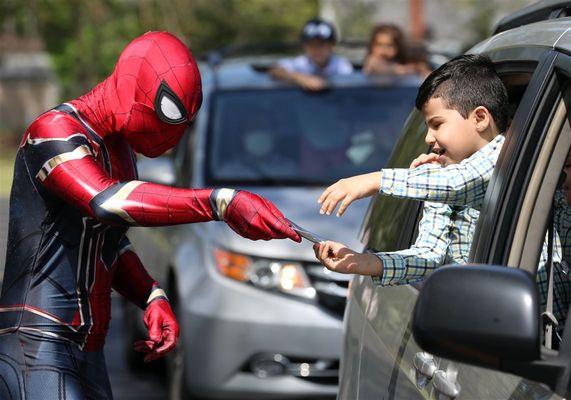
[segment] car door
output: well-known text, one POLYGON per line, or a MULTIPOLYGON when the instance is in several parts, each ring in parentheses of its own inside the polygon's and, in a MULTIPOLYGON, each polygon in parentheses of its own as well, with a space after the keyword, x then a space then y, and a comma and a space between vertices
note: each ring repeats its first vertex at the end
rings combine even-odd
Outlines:
MULTIPOLYGON (((548 160, 556 148, 560 149, 560 154, 551 170, 561 170, 569 146, 567 142, 558 147, 553 144, 557 138, 552 138, 550 143, 543 138, 550 132, 555 137, 556 133, 568 131, 569 125, 566 116, 565 103, 561 98, 562 84, 558 83, 562 76, 556 76, 555 60, 563 55, 548 51, 541 59, 539 64, 518 108, 488 191, 472 249, 472 261, 525 268, 531 272, 535 272, 546 231, 546 205, 552 204, 549 199, 539 199, 541 177, 531 178, 535 174, 540 176, 549 166, 548 160), (517 211, 523 208, 527 212, 526 216, 519 215, 517 211)), ((420 349, 407 330, 403 338, 404 354, 400 362, 394 398, 401 398, 410 394, 411 383, 415 385, 421 397, 455 398, 512 398, 549 398, 553 396, 545 387, 514 375, 435 358, 431 360, 429 355, 420 349), (431 372, 432 378, 428 383, 421 373, 423 369, 431 372)), ((544 191, 547 197, 553 196, 553 190, 544 191)), ((504 73, 508 72, 514 65, 504 68, 504 73)), ((557 171, 555 181, 559 175, 557 171)))
MULTIPOLYGON (((420 287, 402 286, 403 287, 371 288, 367 297, 360 299, 361 305, 349 304, 347 316, 351 316, 350 307, 359 307, 364 321, 360 333, 359 377, 354 378, 352 384, 357 383, 358 389, 348 390, 342 380, 340 398, 348 398, 352 395, 362 399, 401 398, 501 398, 549 398, 549 393, 543 387, 515 376, 435 358, 421 350, 411 336, 410 324, 412 311, 420 287), (394 367, 388 373, 387 364, 392 361, 394 367)), ((546 85, 553 72, 554 52, 546 52, 530 63, 528 59, 514 60, 514 51, 506 57, 506 52, 499 52, 492 56, 498 63, 498 69, 504 74, 535 71, 515 115, 509 139, 505 147, 514 156, 519 154, 512 143, 523 143, 529 131, 547 122, 554 98, 546 85)), ((506 182, 511 182, 514 193, 521 192, 524 182, 523 178, 513 181, 517 176, 526 176, 523 170, 519 175, 511 175, 516 161, 501 155, 498 165, 497 177, 490 184, 483 213, 475 239, 477 251, 473 249, 473 260, 481 262, 496 262, 508 240, 509 226, 513 225, 513 211, 515 207, 504 202, 506 182), (488 231, 493 227, 499 234, 492 239, 488 231), (499 225, 500 216, 505 223, 499 225), (507 169, 511 172, 504 172, 501 168, 507 169)), ((399 240, 393 240, 392 244, 400 244, 398 248, 407 248, 412 242, 412 235, 407 238, 403 223, 407 218, 394 211, 408 210, 408 223, 413 213, 401 203, 391 211, 390 199, 380 198, 372 206, 364 234, 369 249, 384 250, 383 246, 391 243, 391 228, 384 226, 383 215, 390 215, 394 223, 401 227, 399 240)), ((357 285, 372 285, 370 278, 353 281, 357 285)), ((346 332, 356 332, 350 320, 346 332)), ((519 163, 528 167, 534 164, 519 163)))
MULTIPOLYGON (((356 276, 351 283, 351 295, 347 304, 344 323, 344 350, 342 360, 339 399, 374 399, 386 397, 394 365, 397 358, 401 340, 407 328, 414 299, 410 294, 410 288, 404 287, 387 288, 389 292, 379 292, 369 277, 356 276)), ((369 250, 389 251, 407 247, 413 236, 420 206, 418 202, 406 201, 378 196, 372 200, 363 226, 362 239, 369 250)), ((421 114, 415 110, 407 120, 400 139, 396 145, 387 167, 408 167, 413 158, 427 149, 424 139, 426 128, 421 114)))

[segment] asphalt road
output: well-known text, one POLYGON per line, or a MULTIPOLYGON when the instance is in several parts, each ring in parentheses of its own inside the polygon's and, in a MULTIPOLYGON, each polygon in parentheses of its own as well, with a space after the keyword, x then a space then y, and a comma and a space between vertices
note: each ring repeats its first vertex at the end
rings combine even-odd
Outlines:
MULTIPOLYGON (((112 318, 105 348, 105 353, 108 371, 115 400, 161 400, 167 398, 167 392, 166 387, 159 377, 155 376, 152 372, 135 374, 128 370, 123 357, 124 349, 124 345, 121 339, 122 319, 121 317, 122 311, 120 304, 120 299, 114 296, 112 310, 112 318)), ((5 259, 6 244, 8 223, 8 200, 0 197, 0 281, 3 274, 5 259)))

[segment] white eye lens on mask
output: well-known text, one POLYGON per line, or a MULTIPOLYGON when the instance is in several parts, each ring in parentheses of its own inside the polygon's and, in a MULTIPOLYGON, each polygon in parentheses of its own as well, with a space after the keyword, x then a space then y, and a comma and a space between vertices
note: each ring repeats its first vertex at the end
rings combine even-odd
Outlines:
POLYGON ((174 92, 167 84, 165 81, 162 81, 155 96, 154 106, 156 114, 160 120, 169 124, 179 124, 187 122, 187 113, 181 101, 174 92))
POLYGON ((179 120, 182 118, 182 114, 177 105, 166 95, 162 97, 160 103, 161 111, 168 119, 173 120, 179 120))

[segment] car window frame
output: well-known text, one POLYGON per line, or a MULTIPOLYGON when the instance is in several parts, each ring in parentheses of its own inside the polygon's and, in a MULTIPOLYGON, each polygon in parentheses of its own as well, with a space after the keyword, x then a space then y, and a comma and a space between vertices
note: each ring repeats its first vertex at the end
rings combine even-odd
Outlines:
MULTIPOLYGON (((571 144, 571 56, 557 51, 551 51, 546 56, 538 82, 536 97, 533 101, 535 107, 528 108, 527 128, 517 136, 512 138, 511 148, 504 145, 502 164, 498 161, 497 169, 498 175, 495 184, 499 187, 497 191, 506 193, 506 198, 497 214, 498 218, 489 225, 494 233, 481 229, 496 242, 502 242, 502 245, 492 247, 487 257, 488 263, 523 269, 534 275, 537 273, 538 263, 550 218, 550 211, 561 171, 571 144)), ((566 327, 563 334, 562 342, 558 351, 541 347, 542 356, 537 365, 551 366, 555 365, 568 366, 571 359, 571 329, 566 327)), ((552 376, 554 372, 549 368, 538 368, 534 369, 513 371, 519 376, 545 382, 541 377, 552 376)), ((557 379, 560 389, 554 391, 558 393, 565 393, 569 383, 569 374, 557 379)))
MULTIPOLYGON (((550 85, 550 78, 557 52, 547 50, 542 53, 523 97, 516 111, 512 124, 508 130, 504 144, 488 187, 486 193, 472 243, 469 261, 476 263, 503 265, 507 265, 507 246, 512 243, 515 227, 511 224, 498 222, 503 221, 513 221, 522 206, 521 188, 527 186, 530 178, 529 174, 521 174, 515 173, 524 166, 535 163, 539 151, 537 145, 533 146, 532 143, 537 143, 542 133, 540 129, 545 123, 549 116, 544 113, 538 112, 544 103, 552 100, 549 96, 555 95, 550 85), (532 135, 524 134, 531 131, 532 135)), ((508 63, 498 66, 500 73, 517 72, 527 63, 534 60, 523 60, 521 65, 516 64, 517 60, 512 60, 508 63)))
POLYGON ((571 126, 569 121, 568 114, 571 110, 568 106, 571 102, 571 94, 569 85, 562 94, 562 98, 558 100, 546 133, 537 162, 532 170, 529 184, 526 189, 523 199, 522 208, 515 225, 514 239, 509 251, 508 265, 516 266, 533 274, 537 271, 541 248, 545 240, 547 227, 549 222, 549 215, 561 171, 571 144, 571 126))

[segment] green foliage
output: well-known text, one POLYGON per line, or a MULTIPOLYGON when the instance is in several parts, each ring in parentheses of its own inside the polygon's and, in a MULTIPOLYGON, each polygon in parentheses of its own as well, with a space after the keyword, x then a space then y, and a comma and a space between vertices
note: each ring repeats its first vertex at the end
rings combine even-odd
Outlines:
POLYGON ((304 21, 318 14, 318 0, 166 0, 5 0, 4 5, 0 9, 0 24, 4 23, 7 14, 14 15, 19 34, 28 35, 35 33, 43 39, 47 50, 53 57, 56 70, 62 84, 64 99, 75 97, 94 86, 110 73, 122 48, 132 39, 148 30, 167 30, 177 35, 190 46, 194 54, 199 55, 213 49, 230 44, 279 42, 296 40, 304 21))
POLYGON ((508 3, 503 0, 490 0, 486 1, 476 0, 458 0, 456 4, 459 10, 471 11, 471 18, 466 25, 466 30, 471 33, 470 38, 467 43, 464 43, 464 49, 467 50, 475 44, 490 36, 499 18, 497 11, 500 5, 504 5, 503 14, 509 14, 530 4, 531 0, 510 0, 508 3))
POLYGON ((343 37, 347 39, 364 38, 368 40, 371 33, 371 30, 376 23, 379 23, 373 17, 375 14, 377 4, 373 2, 357 2, 349 4, 352 6, 337 10, 338 20, 343 37))

